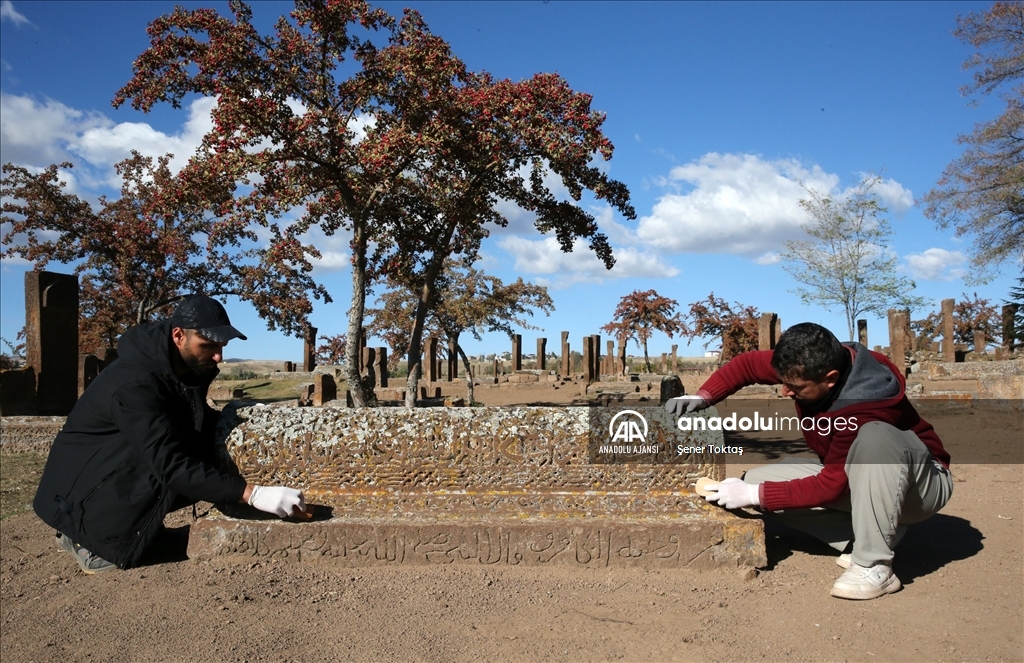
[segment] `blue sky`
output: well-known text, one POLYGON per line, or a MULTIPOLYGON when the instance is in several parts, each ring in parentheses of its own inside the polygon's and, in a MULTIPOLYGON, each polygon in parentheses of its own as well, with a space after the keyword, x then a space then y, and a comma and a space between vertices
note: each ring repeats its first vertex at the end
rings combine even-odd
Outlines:
MULTIPOLYGON (((803 306, 792 291, 797 284, 774 259, 786 240, 801 238, 800 183, 837 193, 856 183, 862 173, 884 171, 883 199, 889 207, 900 271, 917 281, 917 293, 934 303, 913 315, 921 318, 943 299, 973 292, 1001 303, 1020 268, 1005 264, 1003 275, 982 286, 965 286, 967 242, 935 227, 914 203, 961 152, 955 137, 1003 110, 996 96, 973 106, 958 91, 970 78, 960 67, 973 51, 951 35, 957 15, 988 9, 989 3, 953 3, 381 2, 391 14, 411 5, 471 68, 515 80, 555 70, 575 89, 593 94, 593 107, 608 114, 603 129, 616 147, 608 172, 628 186, 638 217, 632 222, 585 198, 614 247, 618 265, 607 273, 584 247, 567 256, 534 230, 527 215, 508 209, 511 224, 487 240, 481 263, 487 271, 507 281, 520 277, 549 287, 556 311, 532 320, 543 330, 523 332, 526 349, 542 334, 553 348, 564 329, 574 346, 609 320, 620 297, 636 289, 654 289, 685 306, 710 294, 779 313, 784 326, 807 320, 821 323, 845 339, 846 325, 841 312, 803 306)), ((75 163, 74 188, 87 199, 115 192, 112 165, 134 149, 151 155, 173 152, 183 161, 202 137, 211 102, 200 98, 177 112, 164 105, 148 115, 109 105, 117 89, 130 79, 132 61, 147 47, 146 24, 175 6, 170 2, 4 2, 0 24, 1 161, 36 168, 67 159, 75 163)), ((317 305, 311 320, 324 334, 344 332, 350 289, 344 238, 313 237, 326 256, 315 272, 336 301, 317 305)), ((302 342, 268 331, 248 305, 228 302, 232 319, 251 339, 230 344, 228 358, 299 359, 302 342)), ((11 340, 24 323, 23 275, 28 265, 5 259, 0 270, 0 334, 11 340)), ((257 24, 264 32, 291 4, 262 1, 253 5, 257 24)), ((649 345, 654 354, 680 342, 682 354, 703 354, 704 339, 690 345, 659 335, 649 345)), ((479 343, 464 338, 469 354, 508 349, 508 339, 491 335, 479 343)), ((884 321, 868 317, 872 344, 887 344, 884 321)), ((212 6, 226 14, 226 3, 181 3, 187 7, 212 6)))

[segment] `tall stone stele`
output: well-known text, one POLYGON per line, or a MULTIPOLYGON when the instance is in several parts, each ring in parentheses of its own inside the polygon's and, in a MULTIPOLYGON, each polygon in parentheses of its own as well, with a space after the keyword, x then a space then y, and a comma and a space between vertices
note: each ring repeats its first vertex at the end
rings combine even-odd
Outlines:
POLYGON ((78 398, 78 372, 79 363, 78 340, 79 292, 77 276, 41 271, 33 271, 25 273, 26 335, 26 365, 34 370, 37 410, 40 415, 68 415, 78 398))

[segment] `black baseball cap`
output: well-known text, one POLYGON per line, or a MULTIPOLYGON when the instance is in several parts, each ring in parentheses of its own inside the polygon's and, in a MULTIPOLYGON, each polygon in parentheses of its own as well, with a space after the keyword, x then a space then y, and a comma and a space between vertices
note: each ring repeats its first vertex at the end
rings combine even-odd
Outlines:
POLYGON ((235 337, 245 341, 247 337, 231 325, 226 311, 221 303, 205 295, 191 295, 182 300, 170 317, 172 327, 178 327, 195 330, 203 337, 216 343, 226 343, 235 337))

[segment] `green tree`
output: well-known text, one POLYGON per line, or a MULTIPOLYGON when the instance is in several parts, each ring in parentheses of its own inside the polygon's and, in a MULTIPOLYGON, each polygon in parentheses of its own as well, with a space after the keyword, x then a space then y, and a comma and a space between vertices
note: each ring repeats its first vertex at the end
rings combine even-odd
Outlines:
POLYGON ((663 332, 671 339, 675 333, 682 332, 684 327, 680 316, 676 311, 678 301, 661 296, 654 289, 645 291, 636 290, 622 297, 613 314, 613 320, 600 328, 616 338, 622 345, 633 339, 643 348, 645 369, 649 374, 652 370, 648 354, 648 342, 655 331, 663 332))
POLYGON ((889 210, 882 206, 872 189, 882 178, 873 175, 865 177, 848 195, 838 197, 808 189, 809 197, 800 201, 800 205, 809 214, 810 220, 802 226, 811 240, 788 241, 781 256, 785 270, 801 284, 795 291, 805 304, 832 310, 838 307, 844 314, 848 329, 849 339, 853 341, 856 319, 867 312, 884 315, 889 308, 918 308, 925 303, 924 299, 907 294, 916 287, 914 281, 896 274, 897 257, 887 247, 893 233, 884 215, 889 210))
MULTIPOLYGON (((558 200, 543 182, 545 169, 558 176, 575 201, 586 189, 632 218, 627 189, 591 164, 596 155, 609 160, 613 147, 600 130, 604 115, 590 109, 591 96, 575 92, 556 74, 540 74, 526 81, 495 80, 489 74, 469 72, 443 39, 430 33, 417 12, 407 9, 400 21, 360 0, 297 0, 295 11, 277 22, 274 35, 260 35, 253 25, 248 5, 231 0, 232 19, 208 9, 176 11, 151 23, 152 46, 135 62, 135 75, 114 100, 146 111, 164 100, 177 106, 187 93, 217 96, 213 130, 182 174, 197 182, 215 181, 236 193, 225 211, 230 224, 273 226, 271 220, 299 211, 299 219, 284 229, 275 246, 295 248, 302 233, 317 225, 328 235, 344 229, 352 233, 352 296, 347 337, 360 337, 369 285, 392 275, 417 288, 419 298, 407 353, 410 361, 409 398, 414 402, 422 330, 434 286, 446 258, 454 254, 472 261, 490 225, 507 223, 494 206, 503 198, 536 215, 537 230, 554 233, 564 250, 571 250, 575 238, 584 238, 609 268, 613 263, 610 246, 591 215, 576 204, 558 200), (236 183, 253 183, 244 193, 235 192, 236 183), (387 42, 379 48, 372 39, 381 37, 387 42)), ((359 385, 357 346, 350 343, 346 363, 350 385, 359 385)), ((352 388, 354 403, 364 405, 363 389, 352 388)))
POLYGON ((964 153, 946 168, 936 186, 923 197, 924 213, 943 229, 953 227, 957 236, 973 235, 971 259, 976 270, 974 280, 983 282, 1001 263, 1019 261, 1024 255, 1024 82, 1024 2, 996 2, 990 10, 959 17, 955 36, 979 50, 965 63, 964 68, 974 70, 973 81, 960 90, 965 95, 988 95, 999 90, 1006 105, 1004 112, 993 120, 977 124, 971 133, 959 136, 958 142, 966 147, 964 153))

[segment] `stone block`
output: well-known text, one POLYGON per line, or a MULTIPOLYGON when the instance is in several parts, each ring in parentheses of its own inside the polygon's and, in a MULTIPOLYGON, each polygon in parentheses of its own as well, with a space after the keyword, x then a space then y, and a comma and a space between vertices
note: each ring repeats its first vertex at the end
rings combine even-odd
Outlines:
POLYGON ((512 370, 514 372, 522 370, 522 338, 521 334, 514 334, 512 338, 512 350, 511 354, 512 370))
POLYGON ((3 417, 0 421, 0 450, 5 453, 19 453, 26 452, 47 454, 54 439, 65 423, 66 418, 61 416, 10 416, 5 411, 3 417))
POLYGON ((307 328, 304 340, 303 357, 303 372, 311 372, 315 369, 316 365, 315 357, 316 349, 317 328, 310 326, 307 328))
POLYGON ((77 401, 79 384, 78 375, 79 359, 78 336, 79 292, 77 276, 41 271, 31 271, 24 274, 26 315, 25 336, 26 365, 34 370, 35 383, 34 388, 36 405, 39 415, 67 415, 77 401))
POLYGON ((943 359, 947 362, 955 362, 954 334, 954 325, 953 316, 955 303, 955 299, 945 299, 941 301, 941 319, 942 349, 943 359))
POLYGON ((38 414, 36 399, 36 382, 34 369, 30 367, 20 369, 13 369, 0 371, 0 414, 4 417, 15 415, 24 415, 29 416, 38 414))
POLYGON ((426 367, 427 371, 425 377, 426 381, 431 382, 436 382, 439 380, 440 372, 438 368, 438 359, 437 355, 438 339, 434 337, 428 337, 425 344, 424 358, 422 362, 426 367))
POLYGON ((296 523, 268 520, 238 520, 218 514, 200 519, 191 525, 187 552, 189 559, 209 559, 222 556, 277 559, 298 561, 325 560, 343 568, 429 565, 438 564, 535 567, 566 566, 599 569, 629 567, 660 569, 697 569, 765 567, 763 529, 759 520, 743 520, 721 511, 680 517, 669 521, 605 522, 596 519, 573 522, 525 518, 510 522, 432 521, 345 519, 296 523))
MULTIPOLYGON (((391 408, 337 409, 249 407, 225 409, 217 430, 223 453, 251 481, 266 485, 288 484, 303 488, 307 501, 331 511, 328 520, 294 523, 249 512, 242 506, 192 524, 188 557, 202 559, 226 555, 304 560, 325 558, 341 566, 370 566, 436 564, 564 565, 599 568, 627 566, 654 568, 758 567, 766 564, 762 522, 758 519, 740 518, 706 503, 692 491, 697 477, 724 478, 724 464, 711 451, 672 456, 676 443, 706 446, 723 441, 721 431, 680 432, 662 407, 643 409, 652 424, 647 440, 670 454, 663 462, 600 463, 593 436, 607 444, 617 410, 585 407, 423 408, 410 411, 391 408)), ((698 416, 717 416, 713 408, 698 416)))
POLYGON ((539 381, 539 375, 531 372, 518 372, 508 376, 508 383, 533 383, 539 381))
POLYGON ((314 389, 312 399, 312 404, 318 408, 329 402, 337 399, 337 387, 333 375, 325 373, 316 373, 314 376, 314 389))
POLYGON ((759 321, 758 346, 758 350, 770 350, 774 348, 778 340, 776 333, 776 324, 778 317, 776 313, 767 312, 761 314, 759 321))
POLYGON ((380 388, 375 390, 376 397, 380 401, 404 401, 406 393, 404 389, 388 388, 380 388))
POLYGON ((682 384, 681 379, 677 376, 666 376, 661 380, 660 387, 660 403, 664 404, 667 400, 685 395, 685 390, 682 384))

